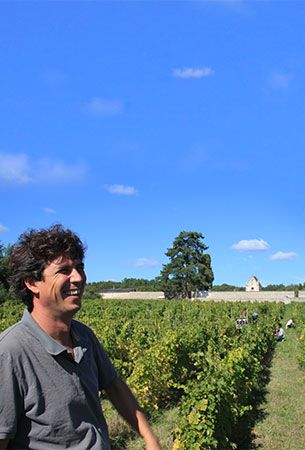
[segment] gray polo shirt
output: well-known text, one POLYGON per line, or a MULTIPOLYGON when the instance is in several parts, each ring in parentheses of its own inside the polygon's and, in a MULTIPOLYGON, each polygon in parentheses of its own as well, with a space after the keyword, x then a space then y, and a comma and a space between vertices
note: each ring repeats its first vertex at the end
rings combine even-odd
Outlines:
POLYGON ((15 449, 56 450, 68 448, 75 450, 110 450, 107 427, 99 401, 99 391, 110 386, 116 378, 117 374, 108 357, 91 329, 76 321, 72 321, 71 327, 75 359, 71 358, 64 347, 44 332, 32 318, 29 312, 25 310, 22 320, 0 334, 0 439, 10 439, 8 448, 15 449))

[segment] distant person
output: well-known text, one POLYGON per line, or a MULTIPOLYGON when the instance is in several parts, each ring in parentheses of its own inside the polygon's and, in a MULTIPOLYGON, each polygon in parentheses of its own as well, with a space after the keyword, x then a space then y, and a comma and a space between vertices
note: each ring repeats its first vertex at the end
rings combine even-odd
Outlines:
POLYGON ((248 312, 247 308, 244 308, 241 313, 240 317, 236 322, 236 327, 239 331, 240 330, 244 327, 248 325, 248 312))
POLYGON ((276 326, 276 330, 274 332, 275 339, 278 341, 282 341, 284 340, 286 336, 285 332, 282 327, 281 323, 280 323, 276 326))
POLYGON ((247 308, 244 308, 242 311, 240 318, 243 319, 249 320, 248 319, 248 312, 247 308))
POLYGON ((295 327, 295 325, 293 319, 289 319, 287 322, 285 327, 286 329, 295 327))
POLYGON ((258 317, 258 313, 257 312, 253 312, 252 316, 251 317, 253 321, 256 321, 258 317))
POLYGON ((161 450, 158 441, 135 397, 116 371, 92 330, 72 317, 80 310, 86 279, 83 260, 85 249, 83 244, 76 234, 60 225, 55 225, 49 229, 31 230, 21 235, 17 243, 11 248, 8 259, 11 285, 27 307, 21 320, 0 334, 0 449, 11 449, 60 450, 70 448, 74 450, 110 450, 108 431, 100 402, 99 393, 103 389, 114 406, 127 422, 142 436, 147 450, 161 450))

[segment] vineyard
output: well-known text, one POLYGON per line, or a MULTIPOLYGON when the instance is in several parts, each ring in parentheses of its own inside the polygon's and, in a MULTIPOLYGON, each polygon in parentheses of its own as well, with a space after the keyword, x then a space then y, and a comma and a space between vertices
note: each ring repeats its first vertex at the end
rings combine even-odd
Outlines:
MULTIPOLYGON (((183 449, 232 449, 237 447, 236 437, 240 422, 250 411, 263 381, 262 373, 275 345, 272 332, 277 322, 283 318, 286 306, 282 303, 220 303, 193 301, 110 301, 94 300, 84 302, 82 309, 76 318, 91 327, 105 348, 118 371, 131 387, 147 414, 153 420, 164 411, 178 406, 179 414, 176 425, 172 432, 173 450, 183 449), (235 324, 244 307, 248 308, 249 324, 238 329, 235 324), (254 311, 258 315, 257 319, 252 318, 254 311)), ((299 363, 305 367, 305 304, 293 304, 292 309, 293 315, 297 321, 299 334, 299 363)), ((10 302, 5 302, 0 307, 0 331, 17 321, 22 314, 23 306, 10 302)))
POLYGON ((292 317, 294 317, 298 324, 299 343, 298 356, 299 363, 302 368, 305 369, 305 307, 304 303, 294 303, 292 306, 292 317))

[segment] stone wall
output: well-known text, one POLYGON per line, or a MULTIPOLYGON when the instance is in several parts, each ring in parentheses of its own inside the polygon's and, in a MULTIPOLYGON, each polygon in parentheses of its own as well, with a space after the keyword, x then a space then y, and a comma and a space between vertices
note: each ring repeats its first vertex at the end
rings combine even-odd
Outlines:
MULTIPOLYGON (((259 301, 282 302, 289 303, 292 301, 301 302, 305 302, 305 291, 299 291, 299 297, 295 297, 294 291, 261 291, 257 292, 249 291, 250 292, 242 291, 214 291, 208 292, 207 296, 198 298, 201 301, 243 301, 252 302, 259 301)), ((156 292, 141 292, 135 291, 133 292, 128 292, 106 293, 100 294, 102 299, 140 299, 138 300, 152 299, 156 300, 160 299, 164 299, 164 294, 162 291, 156 292)))
POLYGON ((260 291, 256 292, 250 291, 225 291, 219 292, 215 291, 211 291, 203 300, 210 301, 248 301, 252 302, 259 301, 285 302, 289 303, 294 300, 295 300, 294 291, 260 291))
POLYGON ((162 291, 156 292, 150 291, 148 292, 133 291, 129 292, 121 292, 113 293, 115 292, 108 293, 104 293, 100 294, 101 298, 106 299, 157 299, 164 299, 164 294, 162 291))

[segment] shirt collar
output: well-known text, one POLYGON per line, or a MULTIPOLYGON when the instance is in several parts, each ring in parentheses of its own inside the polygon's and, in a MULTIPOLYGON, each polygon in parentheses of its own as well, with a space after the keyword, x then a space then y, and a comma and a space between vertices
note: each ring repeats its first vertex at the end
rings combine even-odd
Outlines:
MULTIPOLYGON (((41 328, 37 322, 33 319, 31 315, 27 309, 25 309, 21 320, 22 324, 39 340, 41 344, 48 353, 55 356, 63 352, 66 352, 66 347, 61 344, 54 339, 41 328)), ((79 363, 87 349, 85 346, 85 342, 80 338, 75 329, 72 320, 71 329, 71 335, 74 343, 73 348, 75 356, 75 361, 79 363)))

